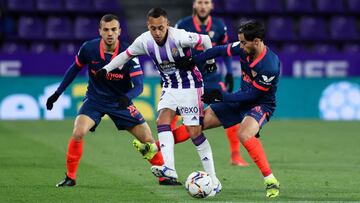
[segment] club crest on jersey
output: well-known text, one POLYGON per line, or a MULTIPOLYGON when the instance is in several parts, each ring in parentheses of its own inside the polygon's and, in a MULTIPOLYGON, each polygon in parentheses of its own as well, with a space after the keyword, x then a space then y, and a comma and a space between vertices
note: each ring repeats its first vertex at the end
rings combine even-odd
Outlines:
POLYGON ((213 38, 215 34, 215 32, 213 31, 209 31, 208 34, 210 38, 213 38))
POLYGON ((179 54, 179 52, 177 48, 175 46, 172 50, 172 55, 173 57, 177 57, 179 54))
POLYGON ((257 72, 256 72, 252 70, 251 69, 251 73, 253 77, 256 77, 257 76, 257 72))

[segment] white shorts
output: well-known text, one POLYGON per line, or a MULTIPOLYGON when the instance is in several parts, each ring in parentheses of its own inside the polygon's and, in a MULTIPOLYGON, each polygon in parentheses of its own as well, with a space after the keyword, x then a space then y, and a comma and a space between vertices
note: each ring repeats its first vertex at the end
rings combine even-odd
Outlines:
POLYGON ((183 119, 183 124, 187 126, 201 125, 203 120, 204 114, 204 108, 202 100, 201 102, 201 97, 203 93, 203 88, 176 89, 172 88, 163 88, 157 110, 159 111, 166 108, 170 109, 174 111, 178 111, 183 119))

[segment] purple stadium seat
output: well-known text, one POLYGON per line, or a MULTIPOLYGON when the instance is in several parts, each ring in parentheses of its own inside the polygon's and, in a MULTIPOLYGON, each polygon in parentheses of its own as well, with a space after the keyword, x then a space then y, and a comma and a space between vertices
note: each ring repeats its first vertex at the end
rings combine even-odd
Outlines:
POLYGON ((302 17, 300 21, 300 32, 299 34, 301 39, 308 40, 317 40, 326 39, 326 30, 324 21, 322 18, 306 17, 302 17))
POLYGON ((271 17, 268 22, 267 25, 267 38, 271 40, 290 40, 294 39, 294 30, 292 20, 291 18, 275 17, 271 17))
POLYGON ((337 16, 339 17, 332 17, 330 24, 331 24, 330 29, 332 39, 343 40, 354 40, 359 38, 356 29, 356 23, 354 18, 350 17, 341 17, 337 16))
POLYGON ((352 12, 360 12, 360 0, 350 0, 346 1, 348 2, 348 10, 352 12))
POLYGON ((310 50, 311 52, 321 54, 333 53, 337 53, 338 52, 337 48, 333 45, 327 44, 315 44, 310 50))
POLYGON ((121 12, 121 8, 117 1, 111 0, 95 0, 94 2, 94 6, 96 11, 107 12, 113 12, 111 11, 121 12))
POLYGON ((15 11, 30 11, 34 10, 34 4, 33 0, 8 0, 7 2, 7 6, 8 10, 15 11))
POLYGON ((91 0, 65 0, 65 6, 66 10, 71 11, 76 11, 80 12, 85 11, 91 11, 93 8, 93 1, 91 0))
POLYGON ((47 26, 46 24, 47 29, 47 33, 46 34, 49 39, 68 39, 73 37, 72 31, 72 26, 71 22, 68 18, 62 17, 49 17, 47 21, 47 26))
POLYGON ((289 53, 291 54, 300 52, 304 52, 304 48, 300 45, 296 44, 284 44, 281 50, 283 54, 284 53, 289 53))
POLYGON ((75 37, 78 39, 84 39, 82 40, 94 38, 99 36, 99 33, 98 28, 99 24, 98 20, 94 18, 78 17, 75 21, 75 37))
POLYGON ((222 0, 213 0, 214 9, 219 12, 223 12, 224 10, 224 5, 222 0))
POLYGON ((54 52, 54 48, 51 44, 39 43, 32 43, 31 47, 30 49, 32 53, 36 54, 40 54, 45 53, 54 52))
POLYGON ((20 38, 29 39, 37 39, 44 38, 44 22, 42 18, 36 17, 23 16, 19 18, 18 27, 18 35, 20 38))
POLYGON ((63 4, 62 0, 36 0, 37 9, 41 11, 61 11, 63 8, 63 4))
POLYGON ((0 52, 6 54, 13 54, 24 53, 28 53, 28 52, 25 45, 24 44, 20 44, 12 42, 5 42, 2 46, 0 52))
POLYGON ((317 10, 321 12, 343 12, 344 10, 344 5, 343 1, 339 0, 317 0, 315 1, 317 5, 317 10))
POLYGON ((343 52, 348 53, 360 53, 360 45, 355 43, 351 44, 345 44, 343 48, 343 52))
POLYGON ((60 53, 64 53, 72 55, 74 55, 78 52, 79 48, 79 46, 73 43, 61 43, 59 47, 59 51, 60 53))
POLYGON ((227 0, 225 1, 224 2, 224 10, 231 13, 239 13, 237 14, 246 13, 251 13, 254 9, 254 2, 251 0, 227 0))
POLYGON ((287 0, 287 4, 286 5, 287 11, 294 12, 313 12, 314 8, 313 1, 311 0, 287 0))
POLYGON ((284 10, 284 5, 282 0, 256 0, 255 3, 255 7, 258 12, 283 12, 284 10))

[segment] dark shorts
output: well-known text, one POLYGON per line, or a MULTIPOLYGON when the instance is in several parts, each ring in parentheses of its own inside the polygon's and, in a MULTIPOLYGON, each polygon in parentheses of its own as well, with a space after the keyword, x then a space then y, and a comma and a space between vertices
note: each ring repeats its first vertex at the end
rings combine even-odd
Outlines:
POLYGON ((239 103, 215 103, 210 105, 211 108, 214 112, 225 129, 226 128, 227 128, 242 122, 242 121, 246 116, 250 116, 254 118, 258 123, 260 127, 260 128, 268 122, 272 114, 272 112, 265 107, 267 106, 261 105, 249 107, 250 106, 244 106, 239 103))
POLYGON ((127 109, 123 110, 117 109, 119 108, 115 105, 101 105, 91 100, 87 99, 85 99, 77 115, 82 114, 89 116, 92 120, 94 120, 96 124, 92 129, 91 131, 94 131, 97 125, 101 122, 101 118, 106 114, 109 116, 116 126, 118 130, 123 130, 127 128, 135 126, 141 124, 145 122, 145 120, 141 114, 136 108, 134 105, 130 105, 127 109))

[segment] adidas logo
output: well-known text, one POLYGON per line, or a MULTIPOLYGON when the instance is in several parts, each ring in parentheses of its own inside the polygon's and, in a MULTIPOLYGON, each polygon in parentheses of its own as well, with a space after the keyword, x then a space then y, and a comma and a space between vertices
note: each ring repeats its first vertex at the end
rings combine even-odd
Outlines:
POLYGON ((193 121, 194 120, 198 120, 196 116, 194 116, 191 120, 193 121))
POLYGON ((210 160, 206 157, 202 158, 202 161, 206 161, 210 160))
POLYGON ((163 144, 161 144, 160 147, 161 148, 165 147, 165 145, 163 144))

